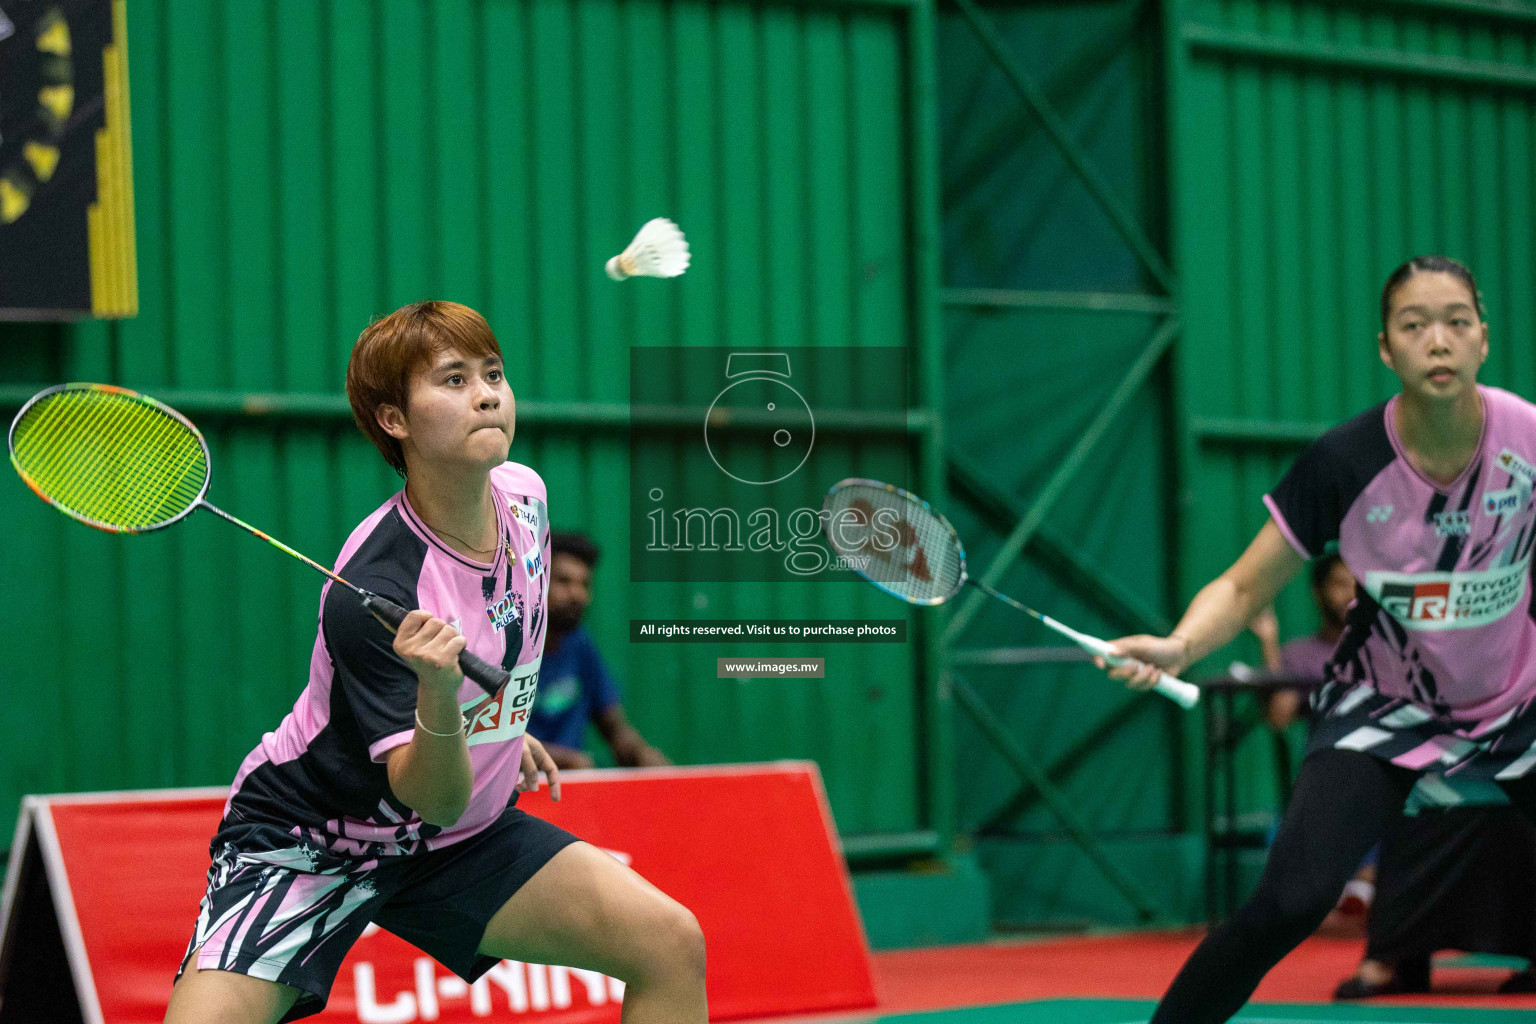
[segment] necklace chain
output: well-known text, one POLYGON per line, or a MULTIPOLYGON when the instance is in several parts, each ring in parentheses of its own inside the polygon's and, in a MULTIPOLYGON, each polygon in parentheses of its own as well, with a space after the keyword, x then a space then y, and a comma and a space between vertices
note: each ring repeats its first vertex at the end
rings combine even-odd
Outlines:
MULTIPOLYGON (((502 541, 501 532, 501 525, 498 517, 496 523, 497 538, 490 547, 484 548, 476 547, 460 537, 434 525, 421 516, 420 512, 416 510, 416 515, 433 532, 450 539, 456 541, 471 551, 478 553, 495 553, 501 546, 502 541)), ((492 506, 494 516, 494 499, 492 506)))
POLYGON ((500 532, 498 523, 498 535, 497 542, 486 548, 480 548, 469 544, 462 538, 447 531, 432 525, 423 518, 423 522, 436 533, 453 540, 457 541, 466 548, 477 553, 494 553, 500 547, 500 532))

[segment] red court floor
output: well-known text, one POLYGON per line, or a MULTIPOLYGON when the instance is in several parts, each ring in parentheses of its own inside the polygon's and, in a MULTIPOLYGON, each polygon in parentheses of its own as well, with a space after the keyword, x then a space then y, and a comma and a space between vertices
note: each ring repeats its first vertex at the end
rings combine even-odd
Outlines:
MULTIPOLYGON (((1200 939, 1199 931, 1144 933, 1038 941, 1000 941, 983 944, 875 953, 872 961, 881 1014, 1054 998, 1099 996, 1156 999, 1200 939)), ((1304 944, 1270 973, 1254 997, 1260 1002, 1328 1002, 1338 981, 1352 973, 1364 947, 1359 939, 1314 938, 1304 944)), ((1459 1006, 1498 1009, 1536 1009, 1536 995, 1498 996, 1493 992, 1509 970, 1471 967, 1437 967, 1433 995, 1369 1001, 1371 1005, 1459 1006)))

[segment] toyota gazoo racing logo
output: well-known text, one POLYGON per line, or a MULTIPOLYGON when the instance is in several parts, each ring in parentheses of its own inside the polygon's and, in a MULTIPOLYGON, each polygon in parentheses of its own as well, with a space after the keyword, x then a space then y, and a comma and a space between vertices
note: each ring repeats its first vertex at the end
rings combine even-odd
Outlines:
POLYGON ((542 660, 542 656, 531 662, 511 669, 511 678, 495 695, 478 697, 461 705, 461 711, 467 721, 466 742, 470 746, 513 739, 525 732, 537 691, 542 660))
POLYGON ((1521 605, 1525 595, 1529 558, 1514 565, 1478 572, 1449 573, 1437 572, 1416 574, 1373 572, 1366 573, 1365 587, 1383 609, 1408 628, 1418 630, 1444 630, 1476 627, 1498 620, 1521 605))

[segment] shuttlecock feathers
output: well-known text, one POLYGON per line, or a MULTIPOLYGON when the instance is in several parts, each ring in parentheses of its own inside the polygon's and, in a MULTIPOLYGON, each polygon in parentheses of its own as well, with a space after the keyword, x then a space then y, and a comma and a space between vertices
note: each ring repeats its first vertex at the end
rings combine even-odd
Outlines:
POLYGON ((644 224, 633 240, 623 252, 607 261, 606 268, 608 276, 616 281, 635 276, 645 276, 665 278, 679 276, 688 268, 690 261, 689 246, 682 232, 674 222, 665 218, 655 218, 644 224))

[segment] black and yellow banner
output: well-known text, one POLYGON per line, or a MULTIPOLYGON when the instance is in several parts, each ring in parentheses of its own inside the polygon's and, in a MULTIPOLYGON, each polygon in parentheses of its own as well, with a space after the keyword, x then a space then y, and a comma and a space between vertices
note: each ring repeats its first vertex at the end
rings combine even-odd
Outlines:
POLYGON ((137 310, 127 68, 126 0, 0 0, 0 319, 50 319, 133 316, 137 310))

